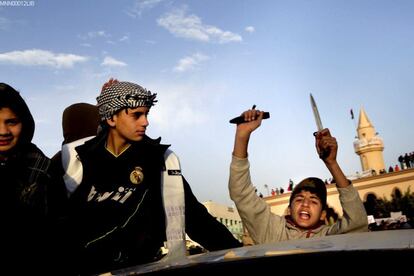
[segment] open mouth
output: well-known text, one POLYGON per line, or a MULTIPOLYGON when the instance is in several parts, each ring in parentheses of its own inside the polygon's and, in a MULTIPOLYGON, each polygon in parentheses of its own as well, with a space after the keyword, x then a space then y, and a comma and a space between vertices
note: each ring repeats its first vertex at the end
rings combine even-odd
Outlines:
POLYGON ((309 213, 305 211, 301 211, 300 213, 299 211, 299 218, 303 220, 308 220, 310 219, 310 215, 309 213))

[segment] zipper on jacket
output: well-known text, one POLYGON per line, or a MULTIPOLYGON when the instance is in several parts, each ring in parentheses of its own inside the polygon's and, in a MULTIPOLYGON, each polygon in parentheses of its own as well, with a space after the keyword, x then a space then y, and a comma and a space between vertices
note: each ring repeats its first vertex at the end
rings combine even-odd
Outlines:
POLYGON ((148 191, 148 188, 147 188, 144 193, 144 194, 141 199, 134 211, 121 226, 118 225, 106 233, 101 236, 96 238, 96 239, 90 241, 83 247, 87 248, 90 245, 102 239, 103 239, 112 233, 120 227, 123 228, 128 224, 130 220, 138 211, 148 191))

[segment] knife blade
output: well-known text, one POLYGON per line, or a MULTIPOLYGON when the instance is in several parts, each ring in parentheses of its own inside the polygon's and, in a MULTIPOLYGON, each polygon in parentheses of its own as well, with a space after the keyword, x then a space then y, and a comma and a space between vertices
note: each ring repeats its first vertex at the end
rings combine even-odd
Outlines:
MULTIPOLYGON (((319 131, 323 130, 323 126, 316 103, 312 95, 313 94, 310 94, 310 98, 312 109, 317 127, 318 131, 319 131)), ((319 152, 319 156, 322 160, 326 160, 324 159, 329 156, 330 152, 330 150, 324 149, 326 150, 322 150, 319 152)), ((314 135, 316 137, 317 132, 315 132, 314 135)))
POLYGON ((317 127, 318 131, 321 131, 323 128, 322 122, 320 117, 318 109, 315 101, 311 93, 310 95, 310 99, 313 113, 317 127))

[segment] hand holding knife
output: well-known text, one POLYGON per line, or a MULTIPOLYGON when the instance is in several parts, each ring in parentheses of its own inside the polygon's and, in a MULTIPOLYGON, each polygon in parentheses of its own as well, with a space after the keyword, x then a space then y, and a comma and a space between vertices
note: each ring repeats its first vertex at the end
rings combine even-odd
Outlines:
MULTIPOLYGON (((244 116, 241 115, 241 116, 236 117, 230 120, 229 122, 233 124, 239 124, 247 122, 244 120, 244 116)), ((263 119, 267 119, 270 118, 270 113, 268 112, 263 112, 263 119)), ((256 108, 256 105, 253 105, 252 110, 256 108)))

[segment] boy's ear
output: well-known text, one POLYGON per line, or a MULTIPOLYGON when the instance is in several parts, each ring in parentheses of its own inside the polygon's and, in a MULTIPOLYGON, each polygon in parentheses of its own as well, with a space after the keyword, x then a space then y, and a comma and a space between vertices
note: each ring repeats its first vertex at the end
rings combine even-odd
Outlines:
POLYGON ((113 115, 110 119, 106 119, 107 124, 111 127, 115 127, 115 124, 114 117, 113 115))
POLYGON ((326 218, 327 214, 326 210, 322 210, 320 217, 321 218, 319 219, 324 221, 326 218))

